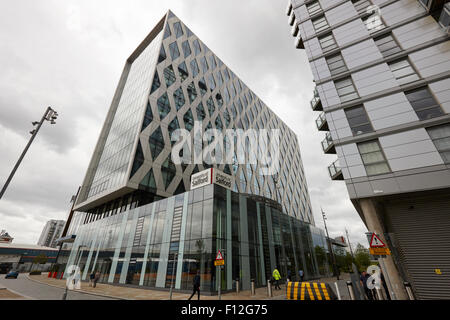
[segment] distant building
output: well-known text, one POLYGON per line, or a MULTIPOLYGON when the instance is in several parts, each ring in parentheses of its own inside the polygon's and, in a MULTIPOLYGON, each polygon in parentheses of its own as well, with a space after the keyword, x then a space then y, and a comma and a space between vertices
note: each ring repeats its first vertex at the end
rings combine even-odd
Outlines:
POLYGON ((345 256, 347 253, 349 248, 347 243, 346 242, 345 237, 341 236, 340 236, 330 240, 333 246, 333 251, 335 254, 336 255, 345 256))
POLYGON ((31 270, 48 271, 52 263, 54 262, 58 252, 59 251, 56 249, 37 245, 23 244, 4 243, 4 242, 0 244, 0 274, 4 274, 12 270, 20 272, 30 272, 31 270), (35 257, 44 256, 47 258, 40 263, 36 263, 35 257))
POLYGON ((50 247, 55 249, 57 245, 56 240, 62 236, 62 233, 65 225, 65 221, 63 220, 51 220, 46 223, 46 224, 42 232, 38 242, 37 244, 40 246, 50 247))
POLYGON ((0 243, 12 243, 13 238, 5 231, 7 230, 2 230, 0 233, 0 243))

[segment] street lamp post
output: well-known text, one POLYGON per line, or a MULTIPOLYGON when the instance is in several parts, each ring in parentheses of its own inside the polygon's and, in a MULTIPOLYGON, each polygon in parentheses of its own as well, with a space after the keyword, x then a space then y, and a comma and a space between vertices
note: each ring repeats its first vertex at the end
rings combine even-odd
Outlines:
POLYGON ((330 248, 332 261, 334 272, 337 278, 338 281, 339 279, 339 271, 337 268, 336 262, 332 245, 329 235, 326 223, 326 218, 327 220, 325 213, 321 207, 321 209, 322 215, 326 232, 328 243, 329 241, 329 246, 330 248))
POLYGON ((31 136, 29 141, 21 155, 16 163, 5 184, 0 192, 0 199, 2 198, 7 188, 19 166, 28 150, 40 129, 44 121, 50 121, 51 124, 56 124, 55 120, 58 118, 58 113, 50 107, 48 107, 45 112, 40 121, 36 121, 32 122, 33 126, 38 126, 30 132, 31 136))

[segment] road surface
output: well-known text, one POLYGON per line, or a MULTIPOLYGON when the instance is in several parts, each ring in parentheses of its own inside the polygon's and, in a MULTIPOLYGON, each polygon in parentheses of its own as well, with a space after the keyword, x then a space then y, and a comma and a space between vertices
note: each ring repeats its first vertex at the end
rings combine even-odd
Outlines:
MULTIPOLYGON (((32 281, 28 279, 27 274, 20 274, 17 279, 4 279, 5 275, 0 275, 0 287, 5 287, 11 291, 22 296, 27 299, 44 300, 61 300, 64 293, 64 289, 46 285, 32 281)), ((115 300, 115 299, 72 291, 68 291, 67 300, 115 300)))

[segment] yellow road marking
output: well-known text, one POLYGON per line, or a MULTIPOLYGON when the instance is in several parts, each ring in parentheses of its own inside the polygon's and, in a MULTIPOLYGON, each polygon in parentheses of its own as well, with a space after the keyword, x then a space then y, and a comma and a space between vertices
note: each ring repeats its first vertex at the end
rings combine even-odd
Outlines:
POLYGON ((306 284, 309 296, 310 296, 310 300, 315 300, 313 293, 311 289, 310 283, 308 281, 306 284))
POLYGON ((305 287, 306 283, 304 282, 302 282, 301 287, 301 299, 299 300, 304 300, 305 292, 305 287))
POLYGON ((321 283, 321 287, 325 298, 325 300, 330 300, 330 299, 325 283, 321 283))
POLYGON ((313 283, 313 286, 318 300, 322 300, 322 297, 319 290, 318 285, 317 283, 313 283))
POLYGON ((297 300, 298 296, 298 288, 299 282, 295 282, 294 291, 294 300, 297 300))

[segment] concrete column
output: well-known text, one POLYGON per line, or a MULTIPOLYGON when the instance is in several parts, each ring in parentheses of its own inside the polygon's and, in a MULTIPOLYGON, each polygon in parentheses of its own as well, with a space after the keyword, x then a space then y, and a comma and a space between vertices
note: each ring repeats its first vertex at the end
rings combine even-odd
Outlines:
MULTIPOLYGON (((408 300, 407 294, 403 286, 403 281, 401 277, 393 260, 392 256, 387 256, 381 264, 382 269, 384 274, 389 277, 385 277, 388 283, 388 287, 390 291, 393 291, 397 300, 408 300)), ((361 199, 359 201, 365 220, 367 228, 371 232, 375 232, 380 237, 383 242, 387 243, 383 233, 383 229, 382 224, 378 216, 376 211, 376 207, 372 199, 361 199)))

